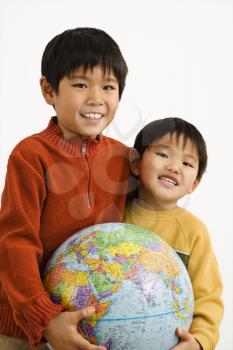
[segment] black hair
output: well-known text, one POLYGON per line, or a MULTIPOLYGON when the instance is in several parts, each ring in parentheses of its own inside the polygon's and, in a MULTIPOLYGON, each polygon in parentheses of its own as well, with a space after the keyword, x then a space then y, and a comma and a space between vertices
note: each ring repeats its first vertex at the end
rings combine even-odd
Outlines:
POLYGON ((119 97, 120 99, 125 86, 125 81, 128 70, 126 63, 116 42, 105 32, 99 29, 80 27, 82 28, 69 29, 54 37, 47 45, 42 56, 41 69, 41 74, 46 77, 47 80, 55 92, 57 93, 59 89, 59 84, 61 79, 66 76, 71 76, 74 71, 80 67, 85 68, 83 70, 92 69, 99 64, 103 69, 104 73, 108 72, 112 70, 119 84, 119 97))
POLYGON ((137 135, 135 140, 134 147, 138 152, 141 158, 146 149, 154 142, 162 138, 165 134, 169 134, 174 135, 179 139, 180 135, 184 137, 184 145, 188 140, 193 144, 197 151, 199 160, 199 167, 197 177, 200 180, 207 167, 207 152, 206 145, 205 141, 203 137, 196 127, 190 123, 180 118, 165 118, 156 120, 146 125, 137 135))

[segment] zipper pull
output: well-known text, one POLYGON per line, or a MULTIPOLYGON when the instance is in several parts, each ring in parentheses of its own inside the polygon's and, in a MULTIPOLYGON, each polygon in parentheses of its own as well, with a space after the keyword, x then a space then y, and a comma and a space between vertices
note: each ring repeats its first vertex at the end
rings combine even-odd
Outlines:
POLYGON ((85 155, 86 154, 87 144, 86 140, 84 140, 86 139, 82 140, 81 145, 81 151, 82 155, 85 155))

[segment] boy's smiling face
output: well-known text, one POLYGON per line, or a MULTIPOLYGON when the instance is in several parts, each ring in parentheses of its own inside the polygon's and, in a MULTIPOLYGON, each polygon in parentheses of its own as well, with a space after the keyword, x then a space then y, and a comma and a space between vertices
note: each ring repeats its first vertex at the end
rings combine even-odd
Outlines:
POLYGON ((185 144, 183 136, 182 134, 178 139, 174 133, 173 135, 167 134, 151 144, 145 151, 141 159, 138 159, 137 166, 132 167, 132 170, 135 175, 139 175, 140 179, 139 195, 139 199, 142 205, 153 210, 167 210, 175 208, 177 205, 177 201, 195 189, 199 182, 197 178, 199 161, 197 151, 193 145, 188 139, 185 144))
POLYGON ((41 82, 42 92, 47 103, 54 106, 57 115, 58 123, 63 132, 65 140, 78 135, 87 138, 94 138, 102 132, 114 118, 119 102, 119 88, 117 79, 112 72, 104 71, 100 66, 96 66, 92 69, 85 70, 81 67, 74 71, 71 77, 66 76, 60 81, 58 94, 52 90, 45 77, 41 77, 41 82))

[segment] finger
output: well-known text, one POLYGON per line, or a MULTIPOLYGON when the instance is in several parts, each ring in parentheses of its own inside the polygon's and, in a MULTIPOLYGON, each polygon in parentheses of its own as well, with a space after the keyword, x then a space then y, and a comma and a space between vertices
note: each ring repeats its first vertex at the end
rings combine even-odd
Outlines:
POLYGON ((179 337, 181 341, 188 341, 192 339, 192 335, 186 330, 185 329, 181 329, 179 326, 176 330, 176 333, 178 337, 179 337))
POLYGON ((74 312, 74 313, 76 317, 76 319, 78 322, 83 319, 91 317, 94 313, 95 311, 95 307, 91 306, 87 306, 89 307, 84 308, 74 312))
POLYGON ((187 350, 187 345, 184 343, 178 343, 176 346, 171 348, 170 350, 187 350))
POLYGON ((106 348, 102 346, 89 343, 89 341, 88 341, 82 337, 80 336, 79 335, 78 344, 79 344, 78 347, 80 350, 106 350, 106 348))
MULTIPOLYGON (((183 344, 182 345, 179 341, 175 346, 170 349, 171 350, 182 350, 183 344)), ((181 338, 182 330, 179 326, 176 330, 176 334, 179 339, 181 338)))
MULTIPOLYGON (((78 337, 78 345, 80 350, 106 350, 106 348, 104 346, 92 344, 89 341, 84 338, 79 334, 78 337)), ((77 317, 77 322, 81 321, 83 319, 91 317, 95 311, 95 307, 93 306, 88 306, 88 307, 78 310, 80 311, 75 312, 77 317)))

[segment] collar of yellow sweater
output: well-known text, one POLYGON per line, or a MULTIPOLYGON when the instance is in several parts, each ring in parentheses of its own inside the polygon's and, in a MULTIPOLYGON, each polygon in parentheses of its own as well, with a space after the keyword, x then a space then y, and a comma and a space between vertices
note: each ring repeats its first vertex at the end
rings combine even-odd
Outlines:
POLYGON ((140 216, 141 216, 145 219, 152 220, 164 219, 168 220, 167 219, 175 218, 182 214, 185 210, 184 208, 178 207, 175 208, 170 210, 164 210, 158 211, 147 209, 141 206, 138 201, 137 199, 134 199, 131 204, 130 207, 130 211, 133 211, 135 215, 140 216))

